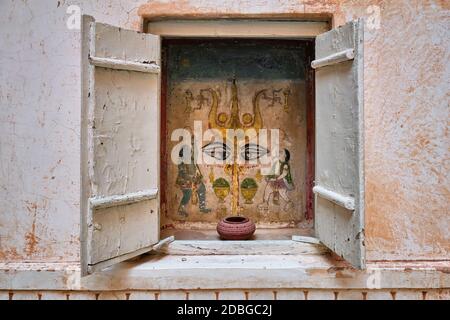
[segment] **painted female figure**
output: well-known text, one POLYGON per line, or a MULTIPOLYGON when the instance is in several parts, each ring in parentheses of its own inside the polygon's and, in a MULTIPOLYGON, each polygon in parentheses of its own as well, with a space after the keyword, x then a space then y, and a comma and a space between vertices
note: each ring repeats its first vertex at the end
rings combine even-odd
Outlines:
POLYGON ((290 152, 286 149, 284 149, 284 160, 276 164, 280 166, 279 167, 278 174, 269 175, 265 177, 267 183, 264 191, 263 202, 262 207, 268 208, 269 201, 271 195, 273 204, 278 205, 280 204, 280 196, 286 203, 283 209, 286 210, 285 211, 294 206, 294 204, 288 196, 288 191, 294 190, 294 186, 290 168, 290 152))

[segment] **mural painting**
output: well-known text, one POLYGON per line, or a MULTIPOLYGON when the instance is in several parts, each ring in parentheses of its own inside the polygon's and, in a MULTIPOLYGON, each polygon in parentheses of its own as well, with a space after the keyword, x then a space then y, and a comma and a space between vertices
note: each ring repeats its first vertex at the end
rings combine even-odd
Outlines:
MULTIPOLYGON (((187 163, 181 162, 178 166, 178 172, 176 181, 176 185, 178 185, 182 192, 182 197, 178 209, 178 214, 183 217, 187 217, 188 215, 186 207, 190 201, 194 205, 198 205, 199 211, 202 213, 208 213, 212 210, 206 207, 206 189, 203 180, 203 176, 198 165, 193 162, 187 163)), ((187 149, 191 150, 191 148, 185 148, 180 151, 179 157, 183 159, 183 152, 187 149)))
MULTIPOLYGON (((202 41, 198 43, 170 42, 165 46, 167 63, 166 130, 166 170, 160 174, 166 174, 164 223, 189 222, 215 225, 219 219, 231 215, 245 215, 257 223, 279 225, 297 223, 303 219, 305 208, 305 175, 306 147, 304 49, 298 42, 284 42, 272 47, 265 42, 248 40, 244 43, 237 41, 202 41), (171 133, 179 127, 194 133, 194 121, 201 121, 201 130, 216 129, 222 139, 202 142, 200 151, 203 157, 219 160, 219 163, 171 163, 171 150, 180 142, 171 140, 171 133), (263 131, 269 132, 268 140, 272 139, 272 129, 277 129, 278 155, 272 149, 272 145, 260 143, 263 131), (271 163, 272 169, 257 162, 267 156, 278 157, 271 163), (242 130, 244 137, 228 137, 227 129, 242 130)), ((193 158, 192 145, 187 145, 178 153, 181 159, 186 151, 193 158)))
POLYGON ((290 153, 288 149, 284 149, 284 159, 277 164, 279 166, 278 170, 279 174, 273 175, 269 175, 265 176, 266 183, 264 191, 263 199, 263 203, 258 207, 262 210, 268 210, 269 206, 269 202, 271 198, 272 203, 276 205, 280 205, 280 196, 285 203, 283 208, 286 212, 289 207, 293 207, 294 205, 293 201, 288 197, 288 192, 295 188, 293 182, 290 167, 290 153))

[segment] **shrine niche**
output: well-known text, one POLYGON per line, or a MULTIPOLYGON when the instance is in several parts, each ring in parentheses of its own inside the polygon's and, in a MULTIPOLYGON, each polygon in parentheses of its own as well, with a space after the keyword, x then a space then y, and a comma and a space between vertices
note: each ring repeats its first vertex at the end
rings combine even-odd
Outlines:
MULTIPOLYGON (((305 48, 301 41, 248 40, 166 40, 164 47, 165 69, 163 107, 163 148, 161 178, 162 184, 162 228, 177 227, 214 228, 219 220, 227 216, 246 216, 260 227, 294 227, 305 219, 306 203, 306 170, 307 149, 305 62, 305 48), (198 163, 186 161, 176 164, 170 159, 179 141, 172 141, 171 135, 174 130, 182 128, 194 134, 196 121, 201 123, 201 130, 216 129, 224 140, 217 141, 203 141, 199 149, 203 157, 219 160, 220 164, 198 163), (265 170, 258 160, 266 156, 274 156, 271 144, 259 143, 263 133, 268 133, 268 140, 276 137, 279 142, 277 158, 271 165, 277 168, 274 172, 265 170), (240 130, 246 134, 244 141, 227 137, 227 131, 231 129, 240 130)), ((192 143, 188 143, 176 154, 182 159, 194 158, 192 143)))

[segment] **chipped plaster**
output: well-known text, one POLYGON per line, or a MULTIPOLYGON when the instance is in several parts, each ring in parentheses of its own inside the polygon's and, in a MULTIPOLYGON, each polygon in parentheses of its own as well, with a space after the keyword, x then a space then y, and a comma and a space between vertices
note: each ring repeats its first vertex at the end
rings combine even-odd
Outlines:
POLYGON ((381 28, 377 30, 365 29, 365 98, 366 243, 368 260, 436 260, 449 258, 449 188, 450 157, 448 132, 449 106, 449 20, 450 10, 448 1, 429 0, 395 1, 318 0, 253 1, 235 0, 226 2, 201 0, 159 1, 128 0, 120 1, 28 1, 8 0, 0 3, 0 20, 3 26, 0 34, 0 261, 79 261, 80 135, 80 31, 66 29, 67 7, 72 4, 80 5, 82 12, 95 16, 98 21, 139 30, 142 22, 137 12, 150 18, 177 15, 181 17, 253 16, 324 17, 332 15, 335 26, 362 15, 367 16, 366 8, 373 3, 381 8, 381 28))

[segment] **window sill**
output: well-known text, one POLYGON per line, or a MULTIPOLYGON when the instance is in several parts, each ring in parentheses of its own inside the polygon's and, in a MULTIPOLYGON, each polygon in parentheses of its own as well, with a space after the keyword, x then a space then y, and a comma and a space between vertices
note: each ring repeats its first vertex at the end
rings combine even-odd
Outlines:
POLYGON ((157 253, 169 255, 191 255, 195 256, 208 255, 294 255, 317 255, 326 254, 330 252, 326 247, 319 243, 317 239, 309 237, 302 237, 309 242, 304 242, 288 240, 258 240, 236 241, 206 240, 176 240, 158 249, 157 253))
POLYGON ((449 261, 423 262, 395 262, 369 263, 367 270, 356 270, 343 261, 329 254, 247 255, 175 255, 146 255, 137 260, 123 262, 81 279, 79 264, 55 263, 0 263, 0 290, 89 290, 93 291, 112 290, 177 290, 212 289, 255 289, 282 288, 327 289, 380 289, 421 288, 450 288, 449 261))

